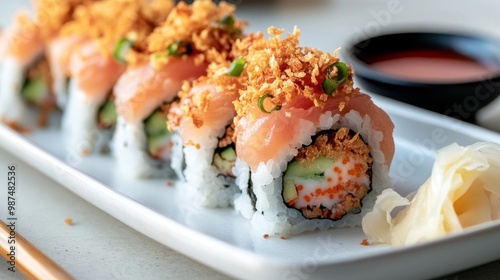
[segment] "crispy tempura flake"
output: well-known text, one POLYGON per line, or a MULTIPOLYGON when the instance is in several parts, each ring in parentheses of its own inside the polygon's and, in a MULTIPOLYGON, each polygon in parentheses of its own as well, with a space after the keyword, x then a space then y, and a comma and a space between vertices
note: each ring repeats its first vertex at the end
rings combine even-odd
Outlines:
POLYGON ((183 41, 188 42, 192 50, 192 54, 198 63, 222 62, 228 59, 228 54, 231 50, 234 42, 239 36, 239 32, 234 32, 237 30, 241 31, 246 24, 245 22, 235 19, 234 13, 235 7, 222 1, 218 6, 209 0, 198 0, 189 5, 183 2, 179 2, 169 15, 166 21, 154 31, 148 39, 148 50, 151 54, 151 63, 156 70, 168 63, 168 48, 172 43, 183 41), (228 15, 234 21, 229 28, 224 28, 222 23, 228 15))
MULTIPOLYGON (((168 128, 174 130, 179 128, 182 117, 189 117, 195 126, 199 128, 203 125, 203 114, 207 109, 212 97, 212 90, 228 95, 237 97, 240 90, 246 86, 246 82, 247 76, 244 71, 239 77, 228 76, 227 73, 232 61, 226 60, 220 63, 214 63, 210 64, 207 70, 207 75, 200 78, 192 83, 185 82, 179 95, 181 100, 175 109, 170 111, 168 118, 168 128), (208 85, 206 90, 198 90, 203 85, 208 85)), ((234 59, 239 56, 246 54, 254 41, 263 39, 262 33, 253 33, 242 38, 237 39, 233 45, 228 59, 234 59)))
MULTIPOLYGON (((267 32, 274 37, 266 40, 255 41, 246 58, 247 62, 248 87, 240 92, 240 99, 235 103, 238 116, 242 116, 251 108, 257 106, 259 98, 270 93, 273 106, 282 106, 288 102, 302 98, 309 99, 315 107, 321 107, 330 96, 323 91, 322 84, 326 77, 328 67, 339 60, 336 55, 337 51, 332 54, 326 53, 314 48, 299 47, 299 39, 300 31, 296 28, 286 39, 282 38, 283 29, 277 29, 271 26, 267 32)), ((335 91, 332 95, 350 95, 356 93, 360 90, 353 88, 352 73, 346 82, 335 91)))
POLYGON ((74 11, 77 6, 86 4, 91 3, 97 1, 85 0, 35 0, 36 9, 35 18, 36 16, 36 21, 40 27, 42 35, 45 39, 49 39, 57 35, 62 26, 68 22, 73 19, 74 11))
POLYGON ((80 35, 91 39, 98 44, 100 50, 106 55, 111 55, 116 43, 121 39, 126 37, 134 41, 134 49, 141 50, 146 49, 146 38, 154 29, 159 24, 165 20, 173 5, 173 1, 157 0, 104 0, 80 5, 75 8, 73 20, 62 26, 61 35, 80 35))

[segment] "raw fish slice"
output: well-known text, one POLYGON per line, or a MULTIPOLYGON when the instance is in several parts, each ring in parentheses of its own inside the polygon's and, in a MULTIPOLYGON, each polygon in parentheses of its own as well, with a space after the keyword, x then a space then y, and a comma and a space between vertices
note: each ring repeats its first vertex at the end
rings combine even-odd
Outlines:
POLYGON ((19 15, 14 23, 3 31, 0 38, 0 62, 1 66, 0 77, 0 120, 6 122, 20 122, 23 115, 26 109, 26 103, 21 96, 20 92, 23 85, 28 67, 38 59, 42 55, 44 48, 43 41, 38 26, 24 15, 19 15))
MULTIPOLYGON (((292 158, 284 158, 290 149, 296 149, 302 146, 304 135, 310 139, 309 135, 313 135, 320 120, 320 115, 330 111, 333 117, 336 113, 342 116, 353 110, 358 111, 361 116, 370 115, 372 127, 384 135, 391 135, 394 125, 386 113, 372 102, 371 98, 365 94, 355 94, 357 95, 332 97, 327 100, 324 107, 314 107, 311 101, 306 99, 295 100, 292 104, 284 104, 281 109, 270 114, 262 112, 259 108, 254 108, 238 122, 236 127, 237 147, 237 153, 241 159, 247 163, 252 170, 256 170, 260 162, 266 163, 271 160, 281 163, 287 162, 292 158)), ((380 147, 384 157, 384 163, 390 166, 394 153, 395 145, 392 137, 388 137, 381 142, 380 147)))

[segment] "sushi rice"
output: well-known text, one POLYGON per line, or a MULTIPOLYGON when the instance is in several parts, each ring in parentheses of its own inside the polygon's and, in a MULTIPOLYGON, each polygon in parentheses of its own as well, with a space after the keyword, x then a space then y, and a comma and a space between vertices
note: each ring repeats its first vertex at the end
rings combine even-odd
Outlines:
POLYGON ((186 167, 183 142, 178 130, 177 130, 172 133, 171 137, 172 147, 171 161, 170 166, 175 174, 178 181, 181 182, 185 182, 186 178, 184 174, 184 170, 186 167))
POLYGON ((97 117, 98 111, 105 98, 105 93, 100 99, 89 99, 83 91, 77 86, 78 82, 76 79, 71 79, 69 87, 69 95, 66 106, 66 110, 62 117, 62 130, 66 147, 80 155, 87 156, 94 150, 100 150, 105 147, 111 136, 111 132, 99 129, 97 122, 97 117))
POLYGON ((27 107, 26 101, 22 97, 19 90, 22 86, 25 78, 25 74, 27 70, 27 66, 22 64, 21 62, 14 58, 7 58, 2 60, 0 75, 0 116, 3 122, 17 121, 21 122, 27 107))
MULTIPOLYGON (((131 177, 141 178, 164 177, 170 177, 173 175, 170 168, 169 169, 170 150, 168 149, 163 150, 163 154, 158 156, 164 160, 153 159, 147 151, 148 141, 145 133, 144 122, 141 121, 132 123, 127 123, 120 115, 117 119, 116 129, 111 144, 111 148, 114 154, 120 154, 120 160, 117 162, 119 170, 121 170, 123 175, 131 177), (134 174, 129 174, 124 170, 134 170, 134 174)), ((170 137, 166 137, 165 141, 170 142, 170 137)), ((167 147, 170 144, 166 143, 167 147)))
POLYGON ((225 128, 221 129, 216 129, 205 135, 204 140, 199 142, 204 144, 197 147, 198 146, 188 145, 184 147, 185 158, 187 167, 184 172, 189 182, 186 186, 188 190, 188 194, 195 204, 211 208, 220 207, 227 207, 231 205, 238 190, 232 177, 220 175, 218 170, 213 164, 214 152, 219 141, 219 137, 223 135, 225 128))

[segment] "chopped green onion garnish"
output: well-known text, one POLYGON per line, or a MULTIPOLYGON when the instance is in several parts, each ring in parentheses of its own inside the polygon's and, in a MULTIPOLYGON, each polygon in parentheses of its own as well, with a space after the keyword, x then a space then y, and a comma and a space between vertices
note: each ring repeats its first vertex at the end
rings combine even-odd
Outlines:
POLYGON ((271 113, 271 112, 280 110, 282 107, 281 105, 277 105, 272 109, 269 111, 266 110, 264 106, 264 102, 266 98, 273 98, 275 97, 268 93, 266 93, 258 99, 258 106, 261 111, 265 113, 271 113))
POLYGON ((232 63, 230 67, 226 73, 226 75, 235 77, 239 77, 243 71, 246 63, 246 61, 245 57, 241 56, 238 56, 232 63))
POLYGON ((349 70, 346 64, 342 62, 338 62, 331 64, 327 69, 327 73, 322 85, 323 89, 327 95, 332 95, 335 90, 341 85, 346 82, 349 75, 349 70), (331 77, 332 73, 332 69, 333 67, 337 68, 337 72, 335 77, 331 77))
POLYGON ((110 97, 103 103, 103 105, 99 108, 98 115, 98 123, 99 127, 103 129, 107 129, 111 128, 116 124, 117 116, 116 107, 114 102, 114 98, 110 97))
POLYGON ((46 83, 44 77, 40 76, 41 77, 27 78, 21 90, 22 95, 29 103, 38 104, 42 104, 44 99, 49 91, 46 83))
POLYGON ((169 132, 166 124, 167 120, 167 119, 165 115, 161 110, 162 109, 158 109, 152 113, 144 122, 144 126, 146 134, 149 137, 166 136, 169 132))
POLYGON ((172 43, 168 46, 168 54, 172 56, 180 57, 184 55, 188 55, 192 53, 191 45, 186 41, 182 40, 180 41, 176 41, 172 43))
POLYGON ((115 47, 113 54, 115 60, 121 63, 126 63, 126 54, 127 56, 129 50, 133 47, 134 42, 133 41, 126 38, 121 38, 118 42, 115 47))
POLYGON ((235 20, 231 15, 227 15, 223 18, 222 18, 220 22, 214 23, 214 27, 217 28, 228 31, 232 34, 238 35, 241 34, 241 29, 237 28, 234 26, 235 22, 235 20))
POLYGON ((221 21, 222 24, 228 26, 234 26, 235 21, 233 17, 229 15, 226 15, 221 21))

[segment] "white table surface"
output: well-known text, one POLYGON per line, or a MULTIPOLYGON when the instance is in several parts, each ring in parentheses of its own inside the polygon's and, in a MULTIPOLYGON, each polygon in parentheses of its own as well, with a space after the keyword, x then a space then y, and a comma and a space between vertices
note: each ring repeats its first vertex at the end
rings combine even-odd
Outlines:
MULTIPOLYGON (((144 236, 83 200, 5 151, 0 149, 0 184, 5 181, 7 165, 14 164, 18 167, 18 232, 78 279, 228 279, 225 275, 198 263, 144 236), (74 220, 74 225, 68 225, 63 221, 68 217, 74 220)), ((331 52, 340 46, 346 46, 349 41, 369 35, 375 35, 383 30, 405 27, 422 28, 429 30, 465 31, 500 39, 500 1, 489 0, 469 1, 406 1, 388 0, 366 1, 353 0, 331 1, 324 0, 310 1, 293 0, 283 1, 267 1, 233 0, 238 6, 238 15, 251 22, 248 31, 265 30, 269 25, 283 27, 290 32, 295 24, 302 30, 301 44, 331 52)), ((500 260, 487 265, 439 278, 452 280, 479 279, 500 279, 500 260)), ((5 25, 20 5, 28 6, 29 0, 15 1, 0 1, 0 24, 5 25)), ((7 264, 0 260, 0 279, 24 279, 18 272, 14 274, 7 271, 7 264)), ((0 187, 0 216, 4 218, 6 190, 0 187)))

